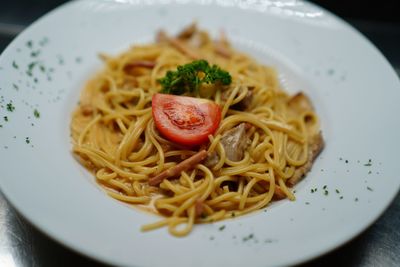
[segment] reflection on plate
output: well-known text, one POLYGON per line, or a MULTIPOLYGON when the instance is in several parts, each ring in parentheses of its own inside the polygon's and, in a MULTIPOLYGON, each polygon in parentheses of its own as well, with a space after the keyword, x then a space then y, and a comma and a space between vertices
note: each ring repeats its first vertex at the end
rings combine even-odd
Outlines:
POLYGON ((220 1, 102 1, 87 0, 73 2, 63 6, 36 22, 13 41, 0 57, 0 154, 3 172, 0 182, 1 190, 16 208, 35 225, 62 243, 79 252, 102 261, 118 265, 145 266, 217 266, 222 265, 241 266, 246 263, 250 266, 281 265, 296 264, 320 255, 346 242, 370 225, 385 209, 398 191, 400 182, 396 176, 396 139, 400 134, 400 119, 392 115, 400 112, 395 100, 400 99, 400 84, 393 70, 384 58, 368 41, 339 19, 311 4, 295 1, 265 1, 263 3, 220 1), (173 33, 194 19, 213 34, 224 28, 236 47, 258 58, 261 63, 276 66, 281 75, 281 80, 287 90, 293 92, 301 90, 310 95, 320 116, 327 145, 307 178, 295 187, 297 202, 283 201, 272 205, 264 211, 210 225, 200 225, 186 238, 174 238, 163 230, 146 233, 140 232, 140 225, 154 221, 154 216, 131 209, 111 199, 95 186, 92 177, 72 158, 68 126, 69 118, 84 82, 102 66, 97 57, 97 52, 118 53, 133 43, 149 41, 156 30, 163 27, 173 33), (151 252, 157 253, 157 257, 147 255, 151 252))

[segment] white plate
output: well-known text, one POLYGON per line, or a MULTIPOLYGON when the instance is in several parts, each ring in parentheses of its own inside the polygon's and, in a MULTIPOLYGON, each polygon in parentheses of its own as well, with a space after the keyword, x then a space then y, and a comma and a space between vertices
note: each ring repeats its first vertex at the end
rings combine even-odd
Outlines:
POLYGON ((90 0, 71 2, 55 10, 36 22, 16 38, 0 57, 0 125, 1 189, 14 206, 35 225, 58 241, 79 252, 102 261, 118 265, 139 266, 272 266, 300 263, 332 250, 360 233, 378 218, 396 195, 400 183, 398 158, 400 129, 400 109, 397 104, 400 98, 400 83, 392 68, 378 50, 360 34, 335 16, 313 5, 297 1, 175 1, 134 1, 127 0, 101 1, 90 0), (276 66, 281 74, 282 82, 289 91, 303 90, 310 95, 321 118, 326 147, 316 162, 311 173, 296 188, 297 202, 281 201, 260 212, 213 224, 196 226, 193 232, 185 238, 174 238, 164 229, 143 233, 139 230, 141 225, 155 221, 155 216, 135 210, 108 197, 97 187, 92 177, 72 158, 69 134, 70 115, 84 83, 94 72, 102 67, 97 57, 97 52, 120 53, 131 44, 151 40, 156 30, 164 26, 172 33, 195 19, 203 27, 215 33, 223 27, 236 46, 259 58, 261 62, 276 66), (15 110, 6 110, 11 100, 15 110), (34 114, 35 108, 40 114, 39 119, 34 114))

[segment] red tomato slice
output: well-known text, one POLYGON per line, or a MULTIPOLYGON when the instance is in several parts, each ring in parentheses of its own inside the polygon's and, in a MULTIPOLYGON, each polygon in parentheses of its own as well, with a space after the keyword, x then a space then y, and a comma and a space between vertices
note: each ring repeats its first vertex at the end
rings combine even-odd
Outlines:
POLYGON ((157 128, 162 135, 171 141, 182 145, 191 146, 202 144, 208 140, 208 135, 213 134, 218 127, 221 119, 221 109, 217 104, 211 101, 204 99, 182 96, 163 94, 158 93, 152 96, 152 114, 157 128))

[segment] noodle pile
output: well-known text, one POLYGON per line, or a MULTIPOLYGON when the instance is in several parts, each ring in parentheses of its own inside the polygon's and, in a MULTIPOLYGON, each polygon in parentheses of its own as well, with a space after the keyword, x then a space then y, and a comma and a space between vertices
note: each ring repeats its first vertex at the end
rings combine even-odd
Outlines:
POLYGON ((212 222, 245 214, 266 207, 272 200, 286 198, 294 200, 294 196, 290 189, 310 168, 315 157, 323 146, 317 117, 305 96, 301 94, 290 96, 280 88, 275 69, 260 64, 250 57, 233 49, 223 35, 216 41, 211 40, 208 34, 191 25, 177 37, 170 37, 163 32, 159 32, 156 43, 136 46, 115 57, 103 56, 105 68, 88 82, 81 95, 79 104, 73 114, 71 124, 73 151, 84 166, 94 173, 97 181, 111 197, 146 209, 163 216, 159 222, 143 226, 142 231, 167 226, 170 233, 176 236, 184 236, 190 232, 194 224, 212 222), (209 137, 209 142, 200 147, 186 148, 170 142, 159 133, 153 121, 151 103, 152 95, 160 91, 161 87, 157 81, 165 75, 167 71, 200 58, 217 65, 231 74, 233 82, 229 86, 210 88, 202 93, 201 97, 208 98, 220 105, 222 112, 222 120, 216 133, 209 137), (173 178, 163 180, 159 186, 150 186, 148 180, 202 150, 218 156, 215 166, 207 166, 203 162, 173 178), (221 141, 223 134, 242 123, 246 123, 246 136, 249 141, 240 161, 232 161, 228 159, 221 141), (243 100, 250 90, 253 96, 250 105, 244 110, 236 110, 231 107, 243 100))

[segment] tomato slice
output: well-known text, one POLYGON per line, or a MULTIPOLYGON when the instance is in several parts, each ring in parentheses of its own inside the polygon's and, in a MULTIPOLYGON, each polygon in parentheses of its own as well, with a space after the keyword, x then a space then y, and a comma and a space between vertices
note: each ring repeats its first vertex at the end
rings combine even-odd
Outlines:
POLYGON ((193 146, 202 144, 208 140, 208 135, 213 134, 218 127, 221 119, 221 109, 217 104, 211 101, 204 99, 182 96, 163 94, 158 93, 152 96, 152 113, 155 124, 160 133, 169 140, 176 143, 187 146, 193 146))

